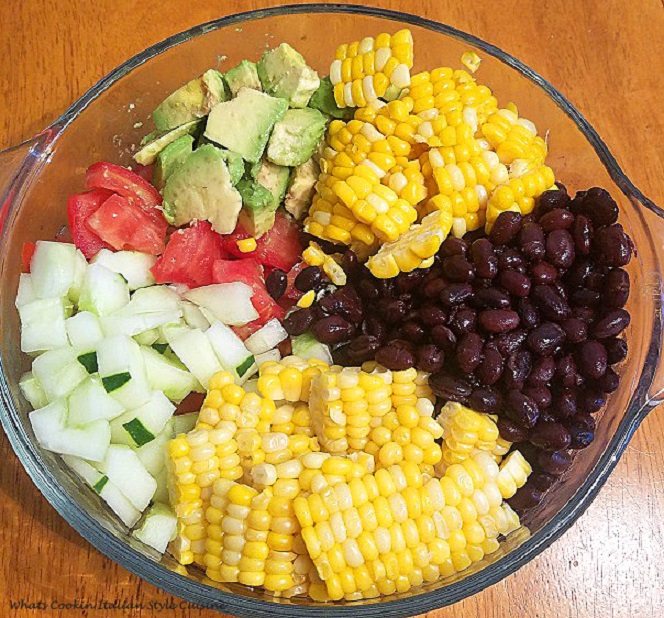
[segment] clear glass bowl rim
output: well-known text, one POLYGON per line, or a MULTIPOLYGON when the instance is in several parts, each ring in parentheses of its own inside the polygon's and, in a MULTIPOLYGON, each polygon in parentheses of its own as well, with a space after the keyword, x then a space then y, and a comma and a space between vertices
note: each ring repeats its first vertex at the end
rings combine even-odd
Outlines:
MULTIPOLYGON (((107 530, 98 526, 93 518, 71 498, 46 466, 37 447, 32 443, 15 410, 1 359, 0 364, 0 420, 17 456, 39 490, 69 524, 98 550, 124 568, 165 591, 199 605, 240 616, 263 617, 282 616, 286 618, 303 617, 350 618, 360 611, 366 616, 403 617, 425 613, 452 604, 477 593, 515 572, 553 543, 579 518, 592 502, 614 468, 633 434, 652 407, 647 401, 660 351, 661 320, 659 313, 653 325, 653 336, 644 367, 629 408, 595 467, 561 511, 528 540, 496 562, 461 580, 438 589, 409 597, 369 604, 323 605, 310 606, 279 603, 271 600, 245 597, 222 591, 171 571, 130 547, 107 530)), ((109 73, 91 88, 42 133, 47 148, 94 99, 133 69, 170 48, 195 37, 220 28, 262 18, 303 13, 347 13, 375 17, 417 26, 459 39, 484 51, 517 71, 545 91, 561 110, 573 120, 596 152, 613 180, 625 195, 664 219, 664 212, 640 191, 625 174, 597 132, 568 99, 546 80, 518 59, 479 38, 447 25, 407 13, 357 5, 312 3, 272 7, 229 15, 194 27, 169 37, 131 58, 109 73)), ((5 198, 28 181, 36 161, 29 163, 28 156, 8 187, 5 198)))

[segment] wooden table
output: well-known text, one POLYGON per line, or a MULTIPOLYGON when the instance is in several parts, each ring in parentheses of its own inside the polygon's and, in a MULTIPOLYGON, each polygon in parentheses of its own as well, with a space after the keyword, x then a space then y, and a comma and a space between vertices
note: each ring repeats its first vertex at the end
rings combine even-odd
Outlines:
MULTIPOLYGON (((664 202, 663 113, 664 87, 663 70, 664 12, 661 0, 523 0, 458 2, 454 0, 390 1, 374 2, 387 8, 419 13, 477 35, 516 55, 562 90, 600 132, 634 182, 661 206, 664 202)), ((482 593, 455 606, 428 614, 428 618, 628 618, 657 618, 664 615, 664 543, 664 414, 656 410, 644 423, 595 503, 564 538, 514 575, 482 593)), ((2 14, 0 68, 0 148, 16 144, 46 126, 104 74, 129 57, 169 35, 225 14, 273 5, 277 2, 183 2, 176 0, 93 0, 4 0, 2 14)), ((179 602, 107 560, 74 532, 36 490, 11 450, 4 435, 0 433, 0 616, 153 616, 152 611, 50 609, 50 604, 123 600, 135 603, 179 602), (10 601, 45 602, 49 610, 11 610, 10 601)), ((159 616, 208 617, 218 614, 194 609, 163 610, 159 616)))

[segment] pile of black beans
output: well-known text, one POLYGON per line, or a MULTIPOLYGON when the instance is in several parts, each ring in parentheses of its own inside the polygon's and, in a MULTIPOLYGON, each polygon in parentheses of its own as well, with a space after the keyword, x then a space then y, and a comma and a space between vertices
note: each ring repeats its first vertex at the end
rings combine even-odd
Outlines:
POLYGON ((293 335, 310 329, 319 340, 334 346, 335 362, 353 366, 372 359, 395 371, 415 367, 431 373, 430 386, 444 400, 459 401, 476 410, 498 414, 500 434, 507 440, 526 445, 536 472, 515 498, 515 505, 523 508, 538 502, 540 495, 569 464, 568 449, 583 449, 594 440, 595 421, 592 415, 603 408, 607 395, 618 388, 619 377, 612 367, 627 356, 627 343, 620 336, 631 321, 625 308, 630 289, 629 275, 623 268, 632 259, 633 243, 618 222, 618 206, 605 189, 593 188, 570 197, 564 188, 543 193, 530 216, 508 211, 499 215, 488 236, 482 232, 467 234, 463 239, 449 238, 443 242, 432 266, 386 280, 376 279, 347 251, 343 265, 349 277, 349 284, 320 299, 315 306, 290 314, 284 326, 293 335))

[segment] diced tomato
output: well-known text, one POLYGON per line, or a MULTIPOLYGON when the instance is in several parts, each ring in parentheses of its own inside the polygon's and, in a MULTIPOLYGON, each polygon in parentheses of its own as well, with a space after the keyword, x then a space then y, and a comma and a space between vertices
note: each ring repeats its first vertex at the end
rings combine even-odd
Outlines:
POLYGON ((171 236, 164 252, 153 266, 152 271, 157 283, 183 283, 192 288, 201 286, 210 285, 213 281, 213 266, 218 259, 222 257, 220 245, 220 235, 213 231, 209 222, 201 221, 185 229, 176 230, 171 236))
POLYGON ((90 218, 113 193, 105 189, 95 189, 85 193, 75 194, 68 196, 67 209, 69 226, 74 244, 80 249, 87 259, 93 258, 102 248, 113 249, 110 245, 105 242, 89 227, 88 222, 90 218))
POLYGON ((280 300, 289 301, 293 304, 299 300, 303 294, 300 290, 296 289, 294 284, 296 276, 309 265, 306 262, 302 261, 294 265, 287 274, 287 285, 285 293, 280 300))
POLYGON ((136 164, 133 170, 136 174, 147 181, 151 183, 153 174, 153 164, 146 165, 136 164))
POLYGON ((157 255, 161 254, 165 248, 165 239, 168 225, 160 210, 152 208, 147 210, 138 205, 134 199, 118 195, 111 195, 94 213, 88 220, 88 225, 101 239, 117 250, 135 250, 157 255))
POLYGON ((213 274, 214 283, 222 283, 241 282, 250 286, 253 290, 252 303, 259 314, 258 318, 251 323, 235 329, 239 336, 245 338, 257 330, 268 321, 274 318, 281 320, 285 317, 285 312, 268 293, 263 278, 263 267, 253 258, 245 258, 237 260, 217 260, 214 265, 213 274))
POLYGON ((174 415, 184 414, 200 410, 202 406, 205 396, 204 394, 192 391, 178 404, 174 415))
POLYGON ((24 242, 22 248, 22 252, 21 256, 22 262, 22 272, 26 273, 30 273, 30 268, 31 260, 36 248, 36 243, 32 242, 24 242))
POLYGON ((150 208, 160 205, 162 201, 161 195, 148 181, 134 172, 124 167, 103 161, 91 165, 86 171, 86 187, 94 189, 105 189, 110 190, 124 197, 132 198, 145 208, 150 208))

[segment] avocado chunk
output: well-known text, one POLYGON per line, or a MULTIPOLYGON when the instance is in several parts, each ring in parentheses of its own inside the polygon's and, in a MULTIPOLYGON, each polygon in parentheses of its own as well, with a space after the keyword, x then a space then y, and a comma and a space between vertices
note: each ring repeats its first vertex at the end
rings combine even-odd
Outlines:
POLYGON ((336 119, 348 120, 354 117, 355 108, 339 108, 336 103, 334 96, 334 89, 329 77, 325 77, 320 80, 320 86, 312 96, 309 102, 309 107, 316 109, 336 119))
POLYGON ((245 170, 244 162, 242 158, 239 154, 229 150, 221 150, 223 156, 229 171, 231 179, 231 182, 235 187, 244 174, 245 170))
POLYGON ((262 92, 262 88, 257 71, 256 64, 247 60, 243 60, 237 65, 225 73, 225 78, 233 97, 243 87, 251 88, 262 92))
POLYGON ((257 182, 270 192, 272 197, 271 206, 274 211, 280 205, 285 195, 291 171, 289 167, 287 167, 275 164, 264 158, 259 168, 257 169, 255 178, 257 182))
POLYGON ((279 165, 294 166, 300 165, 307 161, 313 154, 322 138, 327 123, 326 118, 320 111, 310 108, 291 109, 285 115, 275 126, 269 141, 267 151, 267 156, 270 161, 279 165))
POLYGON ((212 109, 208 118, 205 133, 205 137, 222 146, 241 155, 244 160, 255 163, 260 160, 275 123, 282 119, 288 107, 286 101, 268 95, 249 88, 241 88, 235 98, 229 101, 219 103, 212 109))
POLYGON ((214 69, 210 69, 201 76, 192 80, 168 96, 153 112, 153 119, 157 129, 161 131, 168 131, 184 124, 203 117, 208 114, 212 107, 218 103, 227 99, 227 95, 222 74, 214 69))
POLYGON ((297 220, 301 219, 308 210, 313 198, 315 186, 321 169, 312 157, 308 161, 294 168, 292 175, 291 175, 284 203, 285 209, 297 220))
POLYGON ((169 131, 164 134, 160 134, 143 146, 133 157, 136 162, 142 165, 148 165, 154 163, 158 154, 166 148, 170 144, 174 142, 183 136, 190 135, 195 135, 198 130, 202 125, 202 120, 194 120, 169 131))
POLYGON ((164 200, 163 206, 165 216, 169 222, 177 226, 182 226, 194 220, 208 220, 215 231, 221 234, 230 234, 235 228, 242 203, 241 195, 232 185, 229 171, 226 165, 222 151, 209 143, 200 147, 191 153, 169 176, 162 192, 164 200))
POLYGON ((182 164, 193 151, 194 138, 190 135, 184 135, 164 148, 157 156, 153 174, 153 182, 156 188, 160 190, 165 186, 166 181, 173 171, 182 164))
POLYGON ((238 188, 243 200, 243 206, 239 216, 239 223, 249 234, 255 238, 259 237, 269 230, 274 225, 276 207, 272 209, 273 197, 269 190, 264 187, 254 179, 248 178, 243 178, 238 184, 238 188))
POLYGON ((288 100, 290 108, 305 108, 314 92, 318 89, 320 81, 317 72, 308 66, 302 55, 285 42, 275 48, 264 53, 257 65, 257 72, 265 92, 274 96, 288 100))

